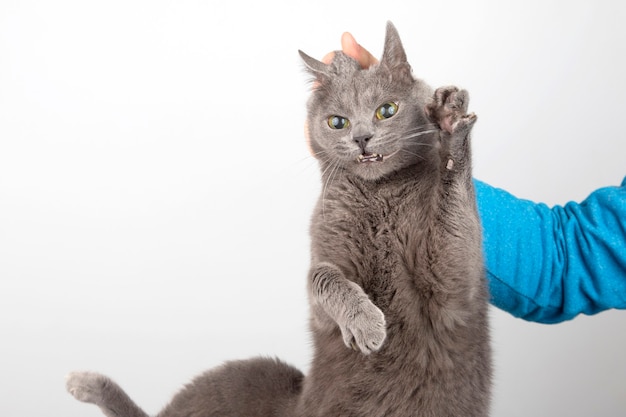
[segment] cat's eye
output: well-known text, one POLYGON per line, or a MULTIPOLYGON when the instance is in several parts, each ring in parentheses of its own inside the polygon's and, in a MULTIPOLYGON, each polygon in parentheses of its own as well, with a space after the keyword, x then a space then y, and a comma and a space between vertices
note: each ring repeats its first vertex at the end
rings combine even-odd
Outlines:
POLYGON ((343 129, 348 128, 350 124, 349 120, 343 117, 334 115, 336 116, 330 116, 328 119, 328 124, 330 128, 335 129, 343 129))
POLYGON ((393 116, 397 113, 398 109, 398 105, 396 103, 392 102, 388 102, 384 104, 380 106, 379 106, 375 113, 376 118, 379 120, 387 119, 393 116))

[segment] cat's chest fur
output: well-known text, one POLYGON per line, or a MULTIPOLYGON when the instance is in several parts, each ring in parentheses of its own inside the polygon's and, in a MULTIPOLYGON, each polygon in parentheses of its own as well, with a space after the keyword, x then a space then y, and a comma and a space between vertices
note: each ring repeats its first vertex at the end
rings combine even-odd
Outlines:
POLYGON ((422 180, 409 169, 384 182, 373 183, 356 179, 346 179, 341 185, 337 185, 320 202, 320 206, 313 224, 313 236, 314 256, 329 260, 343 269, 347 277, 362 287, 375 304, 388 315, 404 313, 408 309, 419 308, 419 298, 432 291, 428 276, 433 255, 438 249, 433 246, 433 234, 437 234, 437 191, 432 182, 422 180))

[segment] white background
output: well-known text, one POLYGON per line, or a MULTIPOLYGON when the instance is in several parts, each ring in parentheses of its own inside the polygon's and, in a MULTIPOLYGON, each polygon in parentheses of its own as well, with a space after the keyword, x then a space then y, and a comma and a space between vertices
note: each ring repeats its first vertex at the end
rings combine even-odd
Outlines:
MULTIPOLYGON (((96 370, 113 376, 148 413, 155 414, 179 387, 201 371, 225 360, 273 354, 306 370, 311 355, 304 281, 308 265, 308 220, 321 185, 316 162, 308 155, 303 136, 304 108, 309 87, 296 50, 318 57, 339 46, 341 32, 350 31, 377 56, 381 54, 386 20, 396 23, 416 75, 433 85, 456 84, 469 89, 479 121, 474 131, 476 177, 525 198, 554 205, 584 198, 597 187, 619 184, 625 174, 626 3, 615 1, 429 2, 247 1, 66 1, 2 0, 0 6, 0 415, 4 417, 57 416, 102 416, 97 407, 77 402, 64 391, 64 375, 75 369, 96 370)), ((626 312, 612 311, 551 326, 527 323, 494 309, 492 316, 496 363, 493 416, 625 416, 626 410, 626 312)))

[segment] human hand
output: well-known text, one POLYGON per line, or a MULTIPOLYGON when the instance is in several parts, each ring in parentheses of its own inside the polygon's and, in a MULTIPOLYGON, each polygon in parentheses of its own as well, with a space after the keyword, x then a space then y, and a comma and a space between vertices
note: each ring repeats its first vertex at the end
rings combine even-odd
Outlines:
MULTIPOLYGON (((362 68, 367 68, 372 65, 378 63, 378 59, 373 56, 373 55, 357 42, 351 33, 347 32, 342 34, 341 40, 342 52, 356 60, 360 64, 362 68)), ((321 61, 329 65, 335 53, 336 52, 327 53, 321 61)))

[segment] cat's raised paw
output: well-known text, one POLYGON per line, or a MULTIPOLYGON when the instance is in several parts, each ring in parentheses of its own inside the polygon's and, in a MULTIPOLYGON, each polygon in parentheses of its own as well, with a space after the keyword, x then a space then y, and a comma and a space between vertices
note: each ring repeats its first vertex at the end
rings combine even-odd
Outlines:
POLYGON ((454 86, 439 87, 435 92, 431 102, 426 106, 425 110, 428 116, 431 120, 439 125, 440 129, 450 134, 457 133, 464 133, 469 131, 475 122, 477 118, 475 114, 467 114, 467 110, 469 102, 469 95, 467 91, 454 86))
POLYGON ((386 328, 385 317, 381 310, 368 300, 360 305, 358 309, 352 317, 342 326, 340 326, 344 342, 348 347, 361 352, 366 355, 378 351, 382 346, 386 337, 386 328))
POLYGON ((71 372, 66 378, 66 388, 68 392, 78 400, 84 402, 97 404, 102 397, 102 393, 109 381, 109 378, 100 374, 92 372, 71 372))

